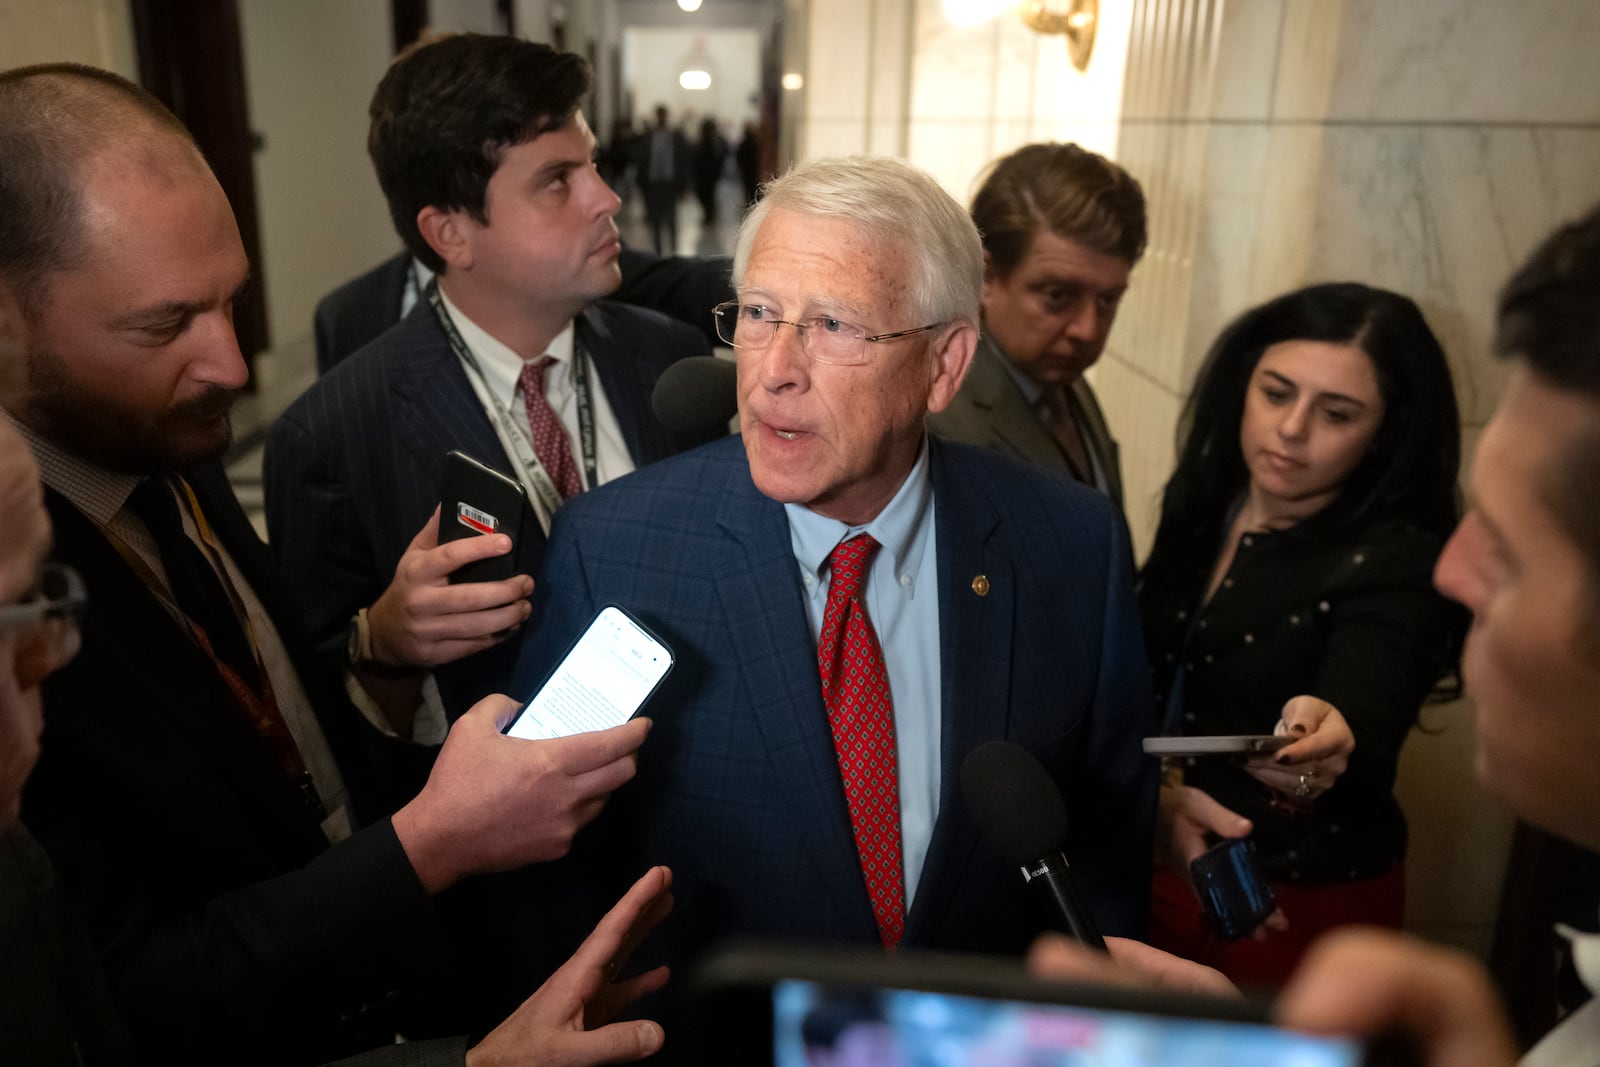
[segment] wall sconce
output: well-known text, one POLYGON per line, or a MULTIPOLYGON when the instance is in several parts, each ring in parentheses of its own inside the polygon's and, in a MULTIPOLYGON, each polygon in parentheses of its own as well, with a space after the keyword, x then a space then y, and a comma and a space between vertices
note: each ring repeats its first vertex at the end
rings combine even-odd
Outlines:
POLYGON ((1094 46, 1098 16, 1098 0, 1023 0, 1018 6, 1019 15, 1028 27, 1042 34, 1060 34, 1066 36, 1069 56, 1075 68, 1081 72, 1086 71, 1094 46))

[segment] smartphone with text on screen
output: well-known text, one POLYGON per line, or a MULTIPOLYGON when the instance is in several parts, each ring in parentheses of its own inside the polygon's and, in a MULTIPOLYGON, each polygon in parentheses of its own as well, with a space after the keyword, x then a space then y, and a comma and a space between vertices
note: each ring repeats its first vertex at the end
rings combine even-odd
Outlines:
POLYGON ((610 728, 627 721, 643 706, 670 670, 674 659, 671 650, 632 615, 616 605, 605 605, 547 680, 504 732, 509 736, 539 740, 610 728))

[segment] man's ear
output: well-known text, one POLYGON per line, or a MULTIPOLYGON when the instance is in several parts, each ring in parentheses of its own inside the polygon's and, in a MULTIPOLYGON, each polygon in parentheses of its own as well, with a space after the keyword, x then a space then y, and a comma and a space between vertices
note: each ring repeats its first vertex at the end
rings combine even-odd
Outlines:
POLYGON ((472 261, 471 229, 475 224, 463 211, 443 209, 430 205, 419 210, 416 222, 420 235, 429 246, 445 263, 447 267, 462 270, 470 268, 472 261))
POLYGON ((945 409, 958 392, 972 361, 978 337, 978 327, 968 320, 962 319, 945 326, 931 348, 934 361, 932 381, 927 404, 928 413, 936 413, 945 409))

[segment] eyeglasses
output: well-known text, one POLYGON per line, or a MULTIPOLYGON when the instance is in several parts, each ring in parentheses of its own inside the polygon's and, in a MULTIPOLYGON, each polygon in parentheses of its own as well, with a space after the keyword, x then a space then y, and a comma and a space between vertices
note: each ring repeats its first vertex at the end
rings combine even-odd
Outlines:
POLYGON ((81 617, 87 598, 84 582, 78 573, 66 564, 47 563, 41 567, 38 578, 28 597, 19 603, 0 606, 0 631, 26 629, 50 620, 63 620, 76 624, 81 617))
POLYGON ((946 323, 940 322, 906 330, 869 336, 864 328, 837 318, 826 316, 813 316, 800 321, 783 320, 771 309, 763 305, 731 301, 717 305, 712 311, 718 337, 733 348, 747 350, 764 350, 772 344, 781 325, 789 325, 797 331, 800 345, 809 358, 817 362, 838 365, 859 365, 866 362, 867 344, 885 342, 941 328, 946 323))

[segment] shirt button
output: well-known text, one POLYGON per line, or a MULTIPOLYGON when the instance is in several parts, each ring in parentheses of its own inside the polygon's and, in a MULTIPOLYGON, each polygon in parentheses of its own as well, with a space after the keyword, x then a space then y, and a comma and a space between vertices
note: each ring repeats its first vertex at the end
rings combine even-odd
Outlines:
POLYGON ((1253 545, 1253 538, 1249 536, 1244 536, 1241 543, 1243 547, 1248 548, 1253 545))
POLYGON ((1179 610, 1176 617, 1180 621, 1184 621, 1187 617, 1187 611, 1179 610))
POLYGON ((1365 558, 1364 553, 1357 552, 1353 558, 1353 562, 1358 565, 1364 563, 1365 558))
POLYGON ((1300 621, 1300 618, 1298 614, 1292 614, 1289 619, 1290 625, 1298 625, 1300 621))
POLYGON ((1211 654, 1208 654, 1204 657, 1204 661, 1209 664, 1213 662, 1213 657, 1211 654))
POLYGON ((1254 640, 1253 634, 1246 633, 1248 634, 1243 635, 1243 641, 1247 644, 1252 644, 1254 640))
POLYGON ((1321 612, 1325 613, 1330 611, 1330 605, 1326 600, 1319 602, 1318 609, 1321 612))
POLYGON ((1232 588, 1234 585, 1234 580, 1230 578, 1225 578, 1222 583, 1223 587, 1228 588, 1232 588))
POLYGON ((908 574, 902 574, 899 579, 899 583, 904 587, 910 587, 913 581, 912 576, 908 574))
POLYGON ((1191 712, 1187 712, 1184 717, 1186 722, 1191 722, 1195 721, 1195 713, 1191 712))

